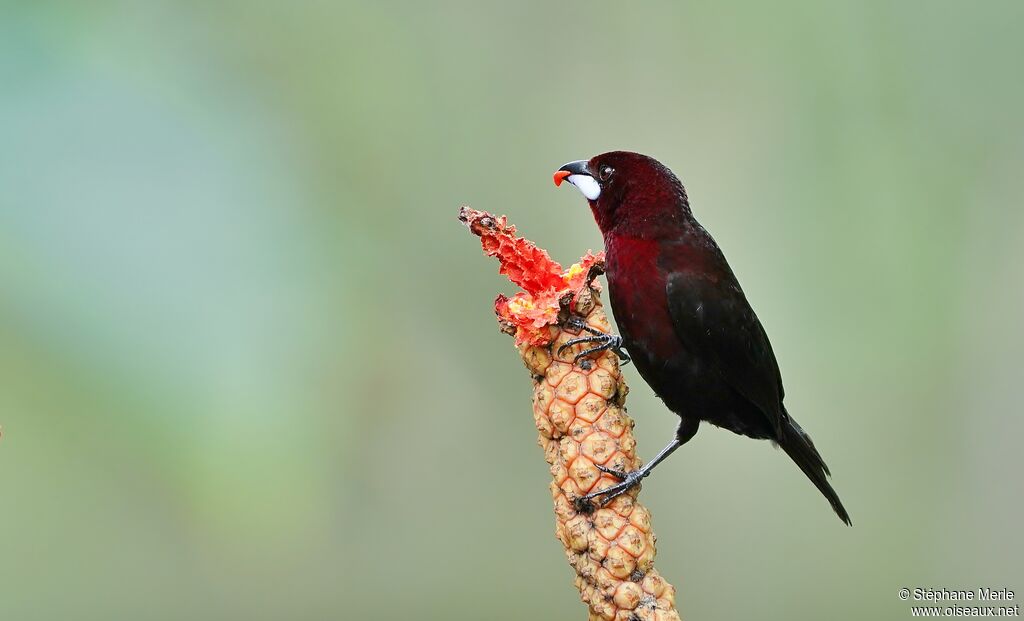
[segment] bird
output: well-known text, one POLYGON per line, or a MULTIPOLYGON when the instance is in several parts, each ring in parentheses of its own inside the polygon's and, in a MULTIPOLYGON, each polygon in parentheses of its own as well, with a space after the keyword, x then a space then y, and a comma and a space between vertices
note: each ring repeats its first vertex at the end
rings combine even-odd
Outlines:
POLYGON ((602 497, 601 505, 639 484, 664 459, 695 436, 702 421, 750 438, 770 440, 782 449, 824 496, 844 524, 852 525, 850 517, 828 479, 831 473, 811 439, 785 408, 782 376, 769 339, 718 244, 693 215, 682 181, 668 168, 652 157, 629 151, 611 151, 586 160, 571 161, 553 173, 556 187, 566 180, 586 197, 605 244, 605 268, 610 306, 620 334, 605 334, 582 324, 578 327, 591 334, 567 341, 560 350, 582 343, 594 345, 576 356, 576 361, 597 351, 613 350, 627 363, 630 359, 643 379, 680 420, 672 441, 649 462, 630 473, 599 467, 620 482, 580 498, 587 503, 602 497))

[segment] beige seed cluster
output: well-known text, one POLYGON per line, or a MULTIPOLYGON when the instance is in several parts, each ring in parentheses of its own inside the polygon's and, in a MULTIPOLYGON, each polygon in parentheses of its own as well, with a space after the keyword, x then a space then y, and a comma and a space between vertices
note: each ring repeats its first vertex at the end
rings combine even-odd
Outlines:
MULTIPOLYGON (((573 357, 589 345, 580 344, 557 355, 558 347, 579 335, 557 326, 549 327, 553 342, 545 347, 523 345, 520 352, 534 379, 533 412, 541 445, 553 477, 551 488, 556 516, 556 536, 563 543, 567 557, 577 576, 575 583, 589 609, 590 621, 667 621, 681 619, 675 607, 675 589, 654 569, 655 539, 648 510, 636 500, 636 487, 603 507, 578 505, 576 501, 587 493, 614 485, 618 480, 598 470, 597 465, 625 472, 640 467, 632 430, 634 424, 623 409, 627 388, 620 373, 617 355, 608 351, 592 355, 573 364, 573 357)), ((611 331, 596 290, 588 287, 577 295, 575 310, 592 327, 603 332, 611 331)))

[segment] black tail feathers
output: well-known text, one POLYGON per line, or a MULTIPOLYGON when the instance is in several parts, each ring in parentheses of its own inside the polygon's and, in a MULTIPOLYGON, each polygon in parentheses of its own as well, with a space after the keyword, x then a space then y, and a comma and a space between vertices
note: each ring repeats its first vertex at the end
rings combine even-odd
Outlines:
POLYGON ((825 497, 841 520, 848 525, 852 525, 850 518, 837 494, 826 479, 830 474, 829 470, 809 437, 792 418, 782 423, 781 436, 778 440, 778 444, 790 457, 825 497))

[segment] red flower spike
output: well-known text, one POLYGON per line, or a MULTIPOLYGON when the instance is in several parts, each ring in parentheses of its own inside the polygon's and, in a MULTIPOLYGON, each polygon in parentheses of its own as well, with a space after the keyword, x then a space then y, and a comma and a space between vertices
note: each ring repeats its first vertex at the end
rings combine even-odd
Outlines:
POLYGON ((459 219, 467 225, 473 233, 480 237, 485 255, 498 257, 501 266, 499 272, 505 275, 514 283, 533 296, 551 289, 559 288, 564 285, 559 264, 551 259, 547 252, 539 248, 531 242, 515 235, 515 227, 507 224, 507 219, 503 216, 498 218, 488 213, 464 207, 460 210, 459 219))
POLYGON ((558 324, 560 310, 566 305, 588 325, 601 329, 609 324, 596 285, 587 281, 600 269, 603 255, 590 253, 565 271, 531 243, 514 236, 514 229, 502 218, 464 208, 459 216, 482 240, 484 251, 502 261, 502 271, 526 290, 509 297, 500 294, 494 302, 501 331, 515 336, 522 361, 532 377, 533 397, 530 410, 552 479, 549 487, 555 510, 555 533, 575 574, 574 584, 587 607, 591 621, 680 621, 673 587, 653 568, 656 549, 650 513, 638 500, 638 489, 620 496, 601 508, 579 501, 584 492, 606 488, 618 481, 600 470, 599 465, 618 470, 631 470, 640 466, 632 422, 625 410, 626 387, 615 352, 603 351, 578 364, 566 364, 575 352, 560 357, 555 346, 579 335, 558 324))
POLYGON ((547 327, 556 323, 559 310, 559 301, 567 291, 574 293, 584 286, 592 266, 603 261, 603 253, 594 254, 589 252, 578 262, 563 273, 561 265, 551 259, 548 253, 529 241, 515 235, 515 227, 507 224, 506 217, 496 217, 488 213, 463 207, 458 218, 467 225, 473 233, 480 237, 485 254, 497 257, 501 265, 499 271, 524 290, 509 298, 500 295, 495 302, 495 311, 504 326, 514 331, 516 344, 544 345, 552 339, 547 327))

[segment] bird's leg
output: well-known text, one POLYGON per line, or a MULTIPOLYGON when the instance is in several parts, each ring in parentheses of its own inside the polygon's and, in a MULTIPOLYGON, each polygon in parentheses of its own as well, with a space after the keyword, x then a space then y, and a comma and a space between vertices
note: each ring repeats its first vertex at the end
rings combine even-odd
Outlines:
POLYGON ((628 473, 616 470, 600 465, 595 465, 599 470, 616 478, 620 479, 620 483, 598 491, 587 494, 576 501, 578 507, 584 507, 589 505, 593 499, 601 496, 605 497, 597 505, 604 506, 616 497, 628 491, 640 483, 657 465, 663 461, 673 452, 692 438, 695 434, 699 426, 699 418, 688 418, 682 420, 672 441, 667 445, 648 463, 639 469, 628 473))
POLYGON ((599 343, 599 345, 587 349, 574 356, 574 363, 591 354, 607 350, 613 351, 620 359, 623 365, 627 364, 632 360, 623 347, 623 340, 621 336, 602 332, 586 324, 581 317, 572 316, 566 322, 566 327, 579 331, 585 331, 592 335, 572 339, 560 346, 556 354, 560 355, 564 350, 581 343, 599 343))
POLYGON ((584 505, 588 504, 596 498, 604 496, 597 506, 604 506, 618 496, 623 494, 639 484, 655 467, 677 448, 682 444, 677 437, 661 450, 655 458, 639 469, 627 473, 609 468, 601 465, 595 465, 599 470, 621 480, 620 482, 610 487, 594 492, 588 493, 580 498, 576 503, 584 505))

